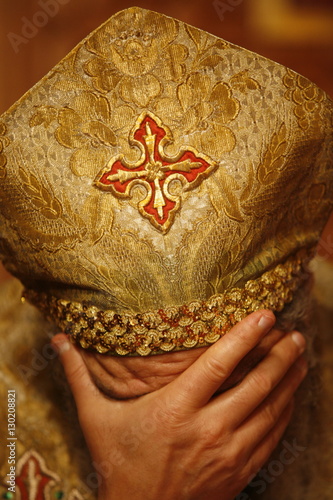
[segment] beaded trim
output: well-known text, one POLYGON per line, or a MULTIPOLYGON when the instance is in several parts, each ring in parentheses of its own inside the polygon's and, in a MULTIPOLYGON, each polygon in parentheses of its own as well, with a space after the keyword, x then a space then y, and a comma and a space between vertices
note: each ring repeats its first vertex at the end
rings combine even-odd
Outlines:
POLYGON ((277 312, 282 310, 286 304, 292 301, 294 292, 304 279, 304 265, 310 258, 307 251, 302 250, 283 263, 279 264, 256 279, 247 281, 244 288, 232 288, 222 294, 214 295, 206 301, 196 301, 177 307, 170 307, 149 312, 133 314, 128 313, 118 314, 110 310, 102 311, 96 307, 81 303, 64 300, 32 290, 25 290, 24 297, 38 307, 64 332, 71 335, 72 339, 84 349, 91 349, 103 354, 120 355, 137 355, 144 356, 205 346, 214 343, 237 323, 253 311, 266 308, 277 312))

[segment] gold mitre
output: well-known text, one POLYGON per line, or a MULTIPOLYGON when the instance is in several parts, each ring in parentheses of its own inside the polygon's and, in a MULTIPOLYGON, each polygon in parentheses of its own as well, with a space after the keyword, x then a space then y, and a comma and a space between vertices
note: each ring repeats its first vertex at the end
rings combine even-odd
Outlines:
POLYGON ((174 19, 139 8, 131 8, 118 13, 90 35, 0 118, 1 236, 1 255, 6 267, 24 283, 26 296, 83 347, 111 354, 150 354, 210 345, 250 312, 264 307, 280 312, 293 298, 305 275, 304 267, 313 251, 333 204, 332 126, 333 104, 326 94, 305 78, 276 63, 174 19))

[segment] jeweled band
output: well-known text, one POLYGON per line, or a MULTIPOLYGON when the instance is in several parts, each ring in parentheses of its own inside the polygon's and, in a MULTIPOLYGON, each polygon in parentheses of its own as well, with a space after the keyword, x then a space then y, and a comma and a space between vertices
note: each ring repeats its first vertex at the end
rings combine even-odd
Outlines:
POLYGON ((206 301, 193 301, 189 304, 137 314, 117 314, 111 310, 103 311, 84 303, 72 302, 31 290, 25 290, 24 296, 41 310, 83 348, 91 349, 103 354, 122 355, 139 355, 143 356, 206 346, 214 343, 247 315, 259 309, 270 309, 277 312, 282 310, 286 304, 292 301, 294 292, 309 275, 305 267, 314 253, 304 248, 285 262, 279 264, 256 279, 247 281, 244 288, 233 288, 222 294, 214 295, 206 301))

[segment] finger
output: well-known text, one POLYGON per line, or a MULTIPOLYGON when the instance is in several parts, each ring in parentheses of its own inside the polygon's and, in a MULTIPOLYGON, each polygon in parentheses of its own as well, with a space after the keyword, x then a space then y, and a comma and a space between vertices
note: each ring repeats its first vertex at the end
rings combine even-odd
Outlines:
POLYGON ((275 345, 264 359, 245 378, 238 386, 231 389, 214 400, 210 405, 212 410, 218 415, 220 414, 220 405, 219 398, 223 398, 223 404, 227 411, 227 416, 230 415, 229 422, 235 429, 256 410, 259 406, 272 392, 298 358, 305 348, 305 338, 298 332, 292 332, 284 337, 275 345))
POLYGON ((237 431, 237 437, 240 441, 240 443, 249 442, 253 443, 252 449, 254 449, 265 435, 269 434, 274 427, 287 406, 293 398, 296 391, 307 373, 307 364, 304 358, 300 357, 294 365, 290 369, 283 379, 265 401, 251 414, 249 418, 244 421, 237 431))
POLYGON ((181 410, 186 413, 190 411, 194 411, 202 407, 206 404, 221 385, 230 375, 238 364, 246 354, 254 348, 263 337, 271 329, 275 322, 275 317, 271 311, 266 310, 254 312, 232 328, 232 329, 215 344, 208 349, 184 372, 175 380, 166 387, 164 392, 166 397, 181 410))
POLYGON ((269 434, 265 435, 256 448, 252 452, 248 458, 247 462, 248 476, 248 482, 252 481, 257 474, 268 461, 273 452, 277 447, 287 428, 293 414, 294 406, 294 401, 292 400, 284 410, 276 424, 269 434))
POLYGON ((99 394, 90 377, 86 366, 80 354, 65 334, 58 334, 52 338, 52 344, 56 350, 58 352, 65 371, 66 377, 72 391, 79 413, 82 407, 93 404, 99 394))
POLYGON ((265 357, 275 344, 285 336, 286 332, 284 331, 273 328, 258 344, 255 348, 250 351, 242 360, 233 372, 229 377, 222 385, 216 393, 221 393, 240 383, 251 370, 265 357))

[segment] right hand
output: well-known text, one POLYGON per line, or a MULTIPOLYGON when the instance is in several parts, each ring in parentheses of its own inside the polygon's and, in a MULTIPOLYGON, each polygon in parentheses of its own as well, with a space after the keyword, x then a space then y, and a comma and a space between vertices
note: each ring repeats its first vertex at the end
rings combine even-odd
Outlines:
POLYGON ((287 334, 276 343, 262 361, 237 385, 217 395, 219 389, 246 355, 256 347, 273 326, 275 319, 270 311, 257 311, 238 324, 226 335, 208 349, 181 375, 163 388, 135 399, 120 401, 110 399, 101 394, 92 381, 79 350, 69 343, 64 334, 55 336, 54 343, 58 348, 77 406, 81 426, 97 470, 103 471, 99 500, 127 500, 132 497, 138 500, 231 500, 245 487, 250 479, 268 459, 287 427, 293 408, 293 395, 307 372, 306 363, 301 355, 305 347, 305 339, 297 332, 287 334))

